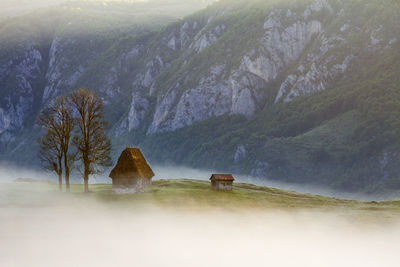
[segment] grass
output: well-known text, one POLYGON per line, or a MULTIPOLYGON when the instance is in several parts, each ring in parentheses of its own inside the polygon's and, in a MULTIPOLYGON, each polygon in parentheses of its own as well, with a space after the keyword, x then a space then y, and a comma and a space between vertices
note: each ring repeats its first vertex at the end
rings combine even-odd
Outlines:
POLYGON ((57 207, 72 206, 88 206, 93 201, 105 208, 110 210, 121 209, 145 209, 153 207, 165 209, 172 209, 196 211, 216 211, 221 210, 235 212, 262 211, 271 212, 275 211, 292 212, 312 211, 326 213, 333 213, 353 219, 374 222, 400 218, 400 201, 374 202, 364 202, 340 199, 308 194, 301 194, 296 192, 244 183, 236 183, 232 191, 216 191, 212 190, 208 181, 181 179, 177 180, 158 180, 153 182, 153 186, 143 193, 135 194, 113 194, 111 185, 107 184, 90 185, 91 194, 83 194, 83 185, 71 184, 71 194, 59 193, 57 184, 53 184, 29 182, 15 183, 0 183, 0 207, 30 207, 53 206, 57 207))

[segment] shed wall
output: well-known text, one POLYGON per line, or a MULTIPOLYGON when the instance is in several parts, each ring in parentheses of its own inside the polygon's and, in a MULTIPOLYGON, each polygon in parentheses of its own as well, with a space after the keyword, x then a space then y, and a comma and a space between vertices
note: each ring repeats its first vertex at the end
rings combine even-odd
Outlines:
POLYGON ((212 188, 216 190, 231 191, 233 186, 233 182, 231 181, 212 181, 212 188))

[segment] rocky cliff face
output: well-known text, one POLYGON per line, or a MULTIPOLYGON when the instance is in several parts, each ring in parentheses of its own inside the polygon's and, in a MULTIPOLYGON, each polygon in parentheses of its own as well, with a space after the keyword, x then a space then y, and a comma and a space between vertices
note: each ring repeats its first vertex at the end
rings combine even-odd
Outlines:
POLYGON ((194 56, 199 54, 208 57, 202 51, 227 36, 232 35, 234 25, 227 25, 224 20, 226 12, 203 18, 206 23, 196 22, 184 22, 176 26, 175 30, 163 37, 164 49, 159 47, 153 51, 155 57, 147 64, 145 73, 141 74, 141 84, 150 95, 155 95, 158 91, 154 114, 147 133, 152 134, 157 132, 170 131, 190 125, 194 122, 225 114, 240 114, 249 119, 265 106, 280 102, 288 102, 299 96, 306 96, 329 88, 339 83, 352 63, 360 54, 364 56, 373 49, 387 49, 398 39, 393 35, 382 40, 373 36, 379 33, 381 26, 375 24, 376 30, 364 30, 355 25, 348 24, 351 11, 346 11, 346 4, 339 1, 316 0, 300 9, 280 8, 273 9, 258 26, 259 35, 254 37, 256 42, 252 47, 243 47, 238 56, 240 64, 232 68, 225 58, 210 61, 209 65, 203 66, 203 72, 200 76, 195 68, 187 67, 194 56), (157 77, 165 68, 177 67, 166 60, 172 55, 181 59, 179 67, 178 75, 165 84, 165 76, 157 77), (352 46, 349 41, 356 34, 361 41, 361 46, 352 46), (279 84, 272 89, 271 84, 279 84), (157 51, 163 50, 162 55, 157 51), (274 102, 268 101, 272 97, 274 102))
MULTIPOLYGON (((106 75, 97 77, 100 86, 98 90, 104 95, 106 102, 111 102, 120 97, 131 97, 131 104, 125 107, 125 117, 120 119, 115 131, 116 136, 145 126, 148 135, 159 132, 172 131, 212 117, 228 114, 240 114, 250 119, 266 105, 290 101, 297 97, 309 95, 337 84, 360 54, 388 49, 398 41, 395 35, 382 34, 382 25, 377 25, 364 29, 349 20, 352 10, 347 8, 348 3, 334 0, 314 0, 301 7, 276 8, 265 12, 265 18, 252 26, 256 29, 252 45, 242 47, 233 55, 225 52, 221 58, 209 59, 207 50, 217 49, 218 45, 226 45, 223 38, 239 38, 247 32, 233 32, 237 24, 231 22, 230 14, 237 11, 226 8, 210 15, 206 12, 170 26, 154 37, 143 40, 132 40, 132 44, 114 56, 113 61, 106 70, 106 75), (361 46, 353 46, 349 42, 356 33, 361 46), (224 55, 236 57, 236 65, 224 55), (195 60, 209 61, 197 67, 195 60), (147 117, 151 117, 151 124, 142 125, 147 117), (156 98, 155 104, 151 104, 151 98, 156 98)), ((98 42, 76 37, 64 37, 55 35, 45 56, 36 48, 34 43, 21 44, 21 52, 2 62, 0 81, 5 85, 13 84, 15 89, 3 95, 0 105, 0 126, 1 140, 8 141, 23 125, 35 101, 43 104, 67 90, 80 86, 79 80, 102 53, 98 42), (83 46, 78 56, 73 54, 83 46), (34 89, 36 97, 41 96, 40 101, 34 99, 34 89)), ((235 50, 229 47, 223 47, 224 51, 235 50)))
POLYGON ((34 100, 35 94, 34 89, 36 84, 40 83, 43 73, 43 57, 34 41, 19 45, 22 52, 13 56, 6 60, 4 60, 0 66, 0 84, 5 89, 0 101, 0 142, 6 143, 14 140, 13 132, 17 132, 28 123, 27 121, 31 113, 34 112, 34 100))
MULTIPOLYGON (((21 17, 9 18, 0 28, 0 94, 0 148, 4 151, 11 141, 19 143, 29 141, 21 135, 30 131, 41 108, 57 96, 82 86, 99 91, 107 104, 117 103, 121 98, 132 97, 132 105, 120 108, 126 110, 127 117, 117 122, 121 125, 115 132, 137 129, 149 105, 148 100, 142 96, 148 94, 148 88, 164 66, 161 57, 146 57, 146 65, 136 65, 131 63, 143 58, 144 54, 149 53, 150 41, 135 42, 135 37, 173 21, 174 16, 178 17, 207 5, 210 1, 182 3, 178 0, 165 7, 169 10, 170 6, 181 6, 182 10, 173 15, 160 14, 151 4, 141 5, 139 12, 134 4, 112 3, 106 7, 101 4, 76 1, 45 10, 36 11, 21 17), (132 40, 131 45, 124 45, 124 50, 118 47, 124 36, 132 40), (141 68, 132 74, 132 67, 141 68), (103 67, 97 64, 105 65, 102 71, 97 71, 103 67), (117 47, 116 53, 111 49, 117 47)), ((168 45, 176 50, 179 44, 173 44, 173 37, 168 45)))
MULTIPOLYGON (((321 12, 324 8, 333 13, 332 8, 324 1, 315 1, 300 15, 289 10, 276 9, 269 13, 262 25, 258 25, 263 34, 257 37, 256 44, 251 50, 245 47, 239 64, 236 68, 228 69, 226 59, 222 58, 220 62, 214 62, 206 67, 206 73, 202 75, 195 85, 188 86, 193 78, 190 72, 184 73, 171 82, 171 86, 163 89, 163 93, 158 96, 153 120, 148 130, 148 134, 165 131, 170 131, 190 125, 194 122, 225 114, 241 114, 250 118, 266 104, 268 84, 275 81, 285 70, 299 58, 315 36, 322 32, 322 23, 312 18, 313 12, 321 12), (282 22, 286 19, 290 19, 290 23, 282 22), (182 87, 187 89, 182 93, 182 87)), ((172 50, 186 48, 184 52, 190 56, 182 56, 186 59, 180 68, 185 68, 185 64, 196 54, 200 53, 209 46, 216 42, 226 34, 232 34, 229 27, 224 24, 226 13, 217 19, 211 16, 205 18, 206 24, 200 29, 195 31, 201 23, 195 22, 191 25, 186 22, 182 23, 178 31, 171 38, 166 38, 168 48, 172 50), (188 30, 196 35, 191 39, 188 30)), ((163 62, 157 54, 158 61, 163 62)), ((160 63, 158 70, 163 69, 160 63)), ((156 91, 153 86, 151 91, 156 91)))

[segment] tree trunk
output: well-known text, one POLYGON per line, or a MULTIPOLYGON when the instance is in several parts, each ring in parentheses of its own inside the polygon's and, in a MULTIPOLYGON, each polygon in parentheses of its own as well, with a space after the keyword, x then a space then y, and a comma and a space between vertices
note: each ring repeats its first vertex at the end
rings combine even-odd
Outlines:
POLYGON ((59 189, 61 193, 62 191, 62 172, 63 174, 62 167, 62 160, 59 156, 58 159, 58 164, 59 170, 58 168, 59 182, 59 189))
POLYGON ((70 192, 70 184, 69 179, 70 173, 69 169, 67 156, 64 156, 64 161, 65 175, 66 191, 66 192, 70 192))
POLYGON ((88 178, 84 178, 84 191, 85 193, 89 193, 88 178))
POLYGON ((84 164, 84 191, 85 193, 89 193, 89 188, 88 184, 89 176, 89 166, 88 164, 84 164))
POLYGON ((66 192, 70 192, 70 188, 69 177, 69 173, 66 173, 65 179, 66 181, 66 192))
POLYGON ((88 180, 86 177, 84 180, 84 191, 85 193, 89 193, 88 180))
POLYGON ((60 173, 58 174, 59 178, 59 191, 62 192, 62 173, 60 173))

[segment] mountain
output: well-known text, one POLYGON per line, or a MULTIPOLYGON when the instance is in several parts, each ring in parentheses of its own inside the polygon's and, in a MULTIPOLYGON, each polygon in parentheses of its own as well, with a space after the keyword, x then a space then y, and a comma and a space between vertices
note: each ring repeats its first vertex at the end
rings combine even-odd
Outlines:
POLYGON ((80 87, 93 88, 103 97, 116 156, 125 145, 139 145, 151 162, 180 165, 247 174, 259 178, 320 185, 347 191, 378 192, 400 190, 399 164, 400 132, 400 52, 399 4, 394 0, 301 0, 266 1, 222 0, 182 19, 157 15, 149 17, 135 9, 119 8, 126 17, 108 12, 110 19, 101 18, 91 3, 69 3, 60 11, 52 9, 9 20, 0 29, 1 42, 0 83, 0 153, 3 160, 35 163, 36 142, 40 130, 34 123, 34 118, 43 106, 56 96, 80 87), (90 5, 88 15, 80 15, 83 5, 90 5))
MULTIPOLYGON (((163 1, 152 1, 148 3, 100 2, 70 1, 60 6, 36 11, 26 15, 4 20, 0 28, 1 42, 0 57, 0 85, 2 96, 0 100, 0 147, 3 152, 16 149, 15 144, 24 140, 35 141, 31 137, 32 128, 39 110, 54 96, 64 92, 70 88, 74 88, 82 74, 94 69, 98 60, 104 58, 111 53, 113 48, 124 44, 129 45, 130 40, 158 30, 162 27, 195 10, 206 5, 207 1, 186 1, 187 4, 179 5, 183 2, 176 0, 171 3, 163 1), (187 7, 176 11, 176 6, 187 7), (20 138, 24 131, 28 136, 20 138), (14 143, 16 139, 21 138, 14 143)), ((94 80, 99 79, 93 75, 94 80)))

